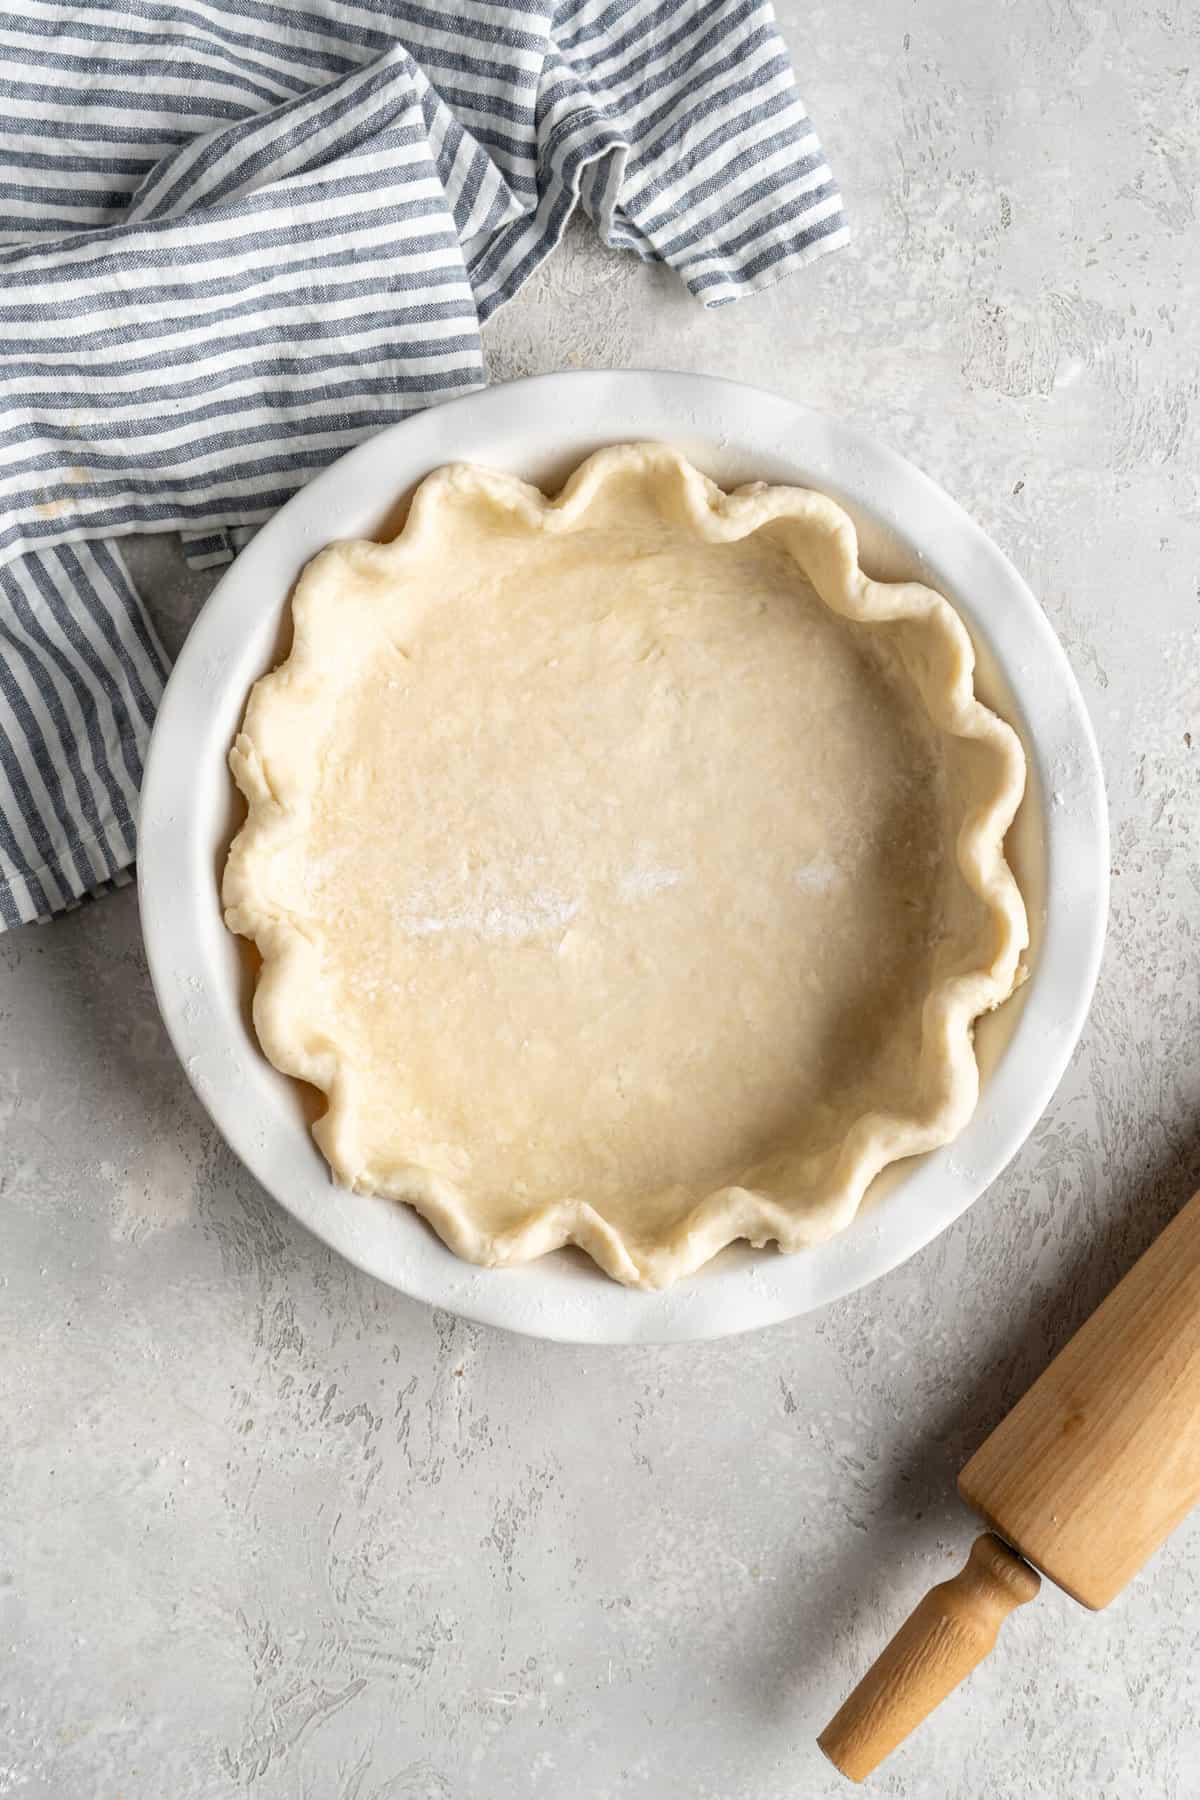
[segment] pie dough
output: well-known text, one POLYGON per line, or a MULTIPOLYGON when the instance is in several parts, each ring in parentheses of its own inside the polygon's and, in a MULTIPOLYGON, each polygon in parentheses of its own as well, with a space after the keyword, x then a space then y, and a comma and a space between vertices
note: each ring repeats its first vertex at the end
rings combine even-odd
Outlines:
POLYGON ((972 644, 950 604, 923 585, 874 583, 861 571, 851 519, 820 493, 756 484, 727 495, 667 446, 608 448, 586 460, 554 500, 507 474, 455 464, 425 480, 394 543, 335 543, 307 566, 294 593, 292 653, 253 689, 230 762, 250 811, 230 851, 222 891, 229 929, 254 940, 262 959, 253 1020, 270 1062, 328 1096, 313 1132, 339 1183, 411 1203, 458 1255, 486 1265, 517 1264, 572 1241, 621 1283, 663 1288, 740 1237, 794 1252, 843 1230, 884 1164, 949 1142, 978 1100, 972 1021, 1013 992, 1027 935, 1025 910, 1002 849, 1024 786, 1024 756, 1014 731, 974 698, 972 644))

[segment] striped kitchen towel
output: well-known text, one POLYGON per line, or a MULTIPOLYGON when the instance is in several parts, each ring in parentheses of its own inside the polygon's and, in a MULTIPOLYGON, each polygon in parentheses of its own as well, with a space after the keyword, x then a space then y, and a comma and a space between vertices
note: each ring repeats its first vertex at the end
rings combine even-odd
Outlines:
POLYGON ((553 248, 578 200, 608 243, 673 265, 699 300, 714 307, 761 286, 846 240, 842 206, 765 0, 359 0, 24 0, 0 25, 0 927, 48 916, 120 879, 135 855, 134 819, 144 751, 167 668, 114 540, 133 531, 182 531, 193 561, 217 563, 314 472, 370 432, 483 382, 480 327, 553 248))

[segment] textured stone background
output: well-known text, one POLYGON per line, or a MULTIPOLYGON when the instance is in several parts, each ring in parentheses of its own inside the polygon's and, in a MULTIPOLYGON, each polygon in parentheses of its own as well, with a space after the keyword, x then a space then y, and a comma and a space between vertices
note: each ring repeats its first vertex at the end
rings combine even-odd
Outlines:
MULTIPOLYGON (((588 1352, 513 1339, 428 1312, 332 1260, 237 1168, 199 1112, 158 1026, 131 896, 0 939, 0 1391, 0 1795, 29 1800, 460 1800, 617 1800, 813 1800, 846 1792, 813 1748, 812 1735, 917 1594, 961 1560, 973 1530, 952 1489, 959 1463, 1200 1178, 1200 325, 1196 207, 1200 160, 1200 31, 1194 1, 846 0, 814 7, 781 7, 802 82, 856 217, 856 246, 743 306, 706 316, 664 274, 602 252, 583 230, 488 332, 494 377, 580 364, 659 364, 739 375, 855 419, 927 468, 994 533, 1040 594, 1081 678, 1105 754, 1114 829, 1113 923, 1098 998, 1075 1063, 1032 1142, 990 1194, 927 1251, 867 1292, 797 1324, 714 1346, 588 1352)), ((1008 1626, 1002 1651, 880 1777, 874 1791, 908 1800, 1193 1799, 1200 1790, 1200 1519, 1108 1613, 1090 1617, 1052 1590, 1008 1626)), ((157 544, 134 552, 176 641, 204 590, 157 544)))

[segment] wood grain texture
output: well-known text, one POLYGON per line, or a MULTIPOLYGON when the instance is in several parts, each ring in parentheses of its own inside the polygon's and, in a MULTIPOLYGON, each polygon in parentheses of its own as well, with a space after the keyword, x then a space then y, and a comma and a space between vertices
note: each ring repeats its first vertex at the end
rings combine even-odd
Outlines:
POLYGON ((1089 1608, 1103 1608, 1113 1599, 1200 1499, 1200 1199, 1195 1195, 969 1461, 957 1481, 963 1498, 1059 1586, 1089 1608))
POLYGON ((954 1578, 933 1588, 920 1602, 817 1741, 826 1755, 850 1780, 861 1781, 955 1689, 993 1647, 1001 1624, 1015 1608, 1034 1598, 1041 1587, 1038 1575, 995 1536, 987 1533, 976 1540, 964 1569, 954 1578))

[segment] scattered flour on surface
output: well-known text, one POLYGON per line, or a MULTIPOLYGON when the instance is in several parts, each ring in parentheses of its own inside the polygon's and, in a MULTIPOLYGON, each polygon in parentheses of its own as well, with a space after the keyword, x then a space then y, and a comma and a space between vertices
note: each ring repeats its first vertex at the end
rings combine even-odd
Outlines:
POLYGON ((101 1179, 115 1182, 110 1237, 137 1245, 160 1232, 186 1225, 194 1214, 196 1175, 192 1160, 184 1146, 168 1137, 139 1147, 124 1170, 109 1164, 100 1164, 101 1179))

